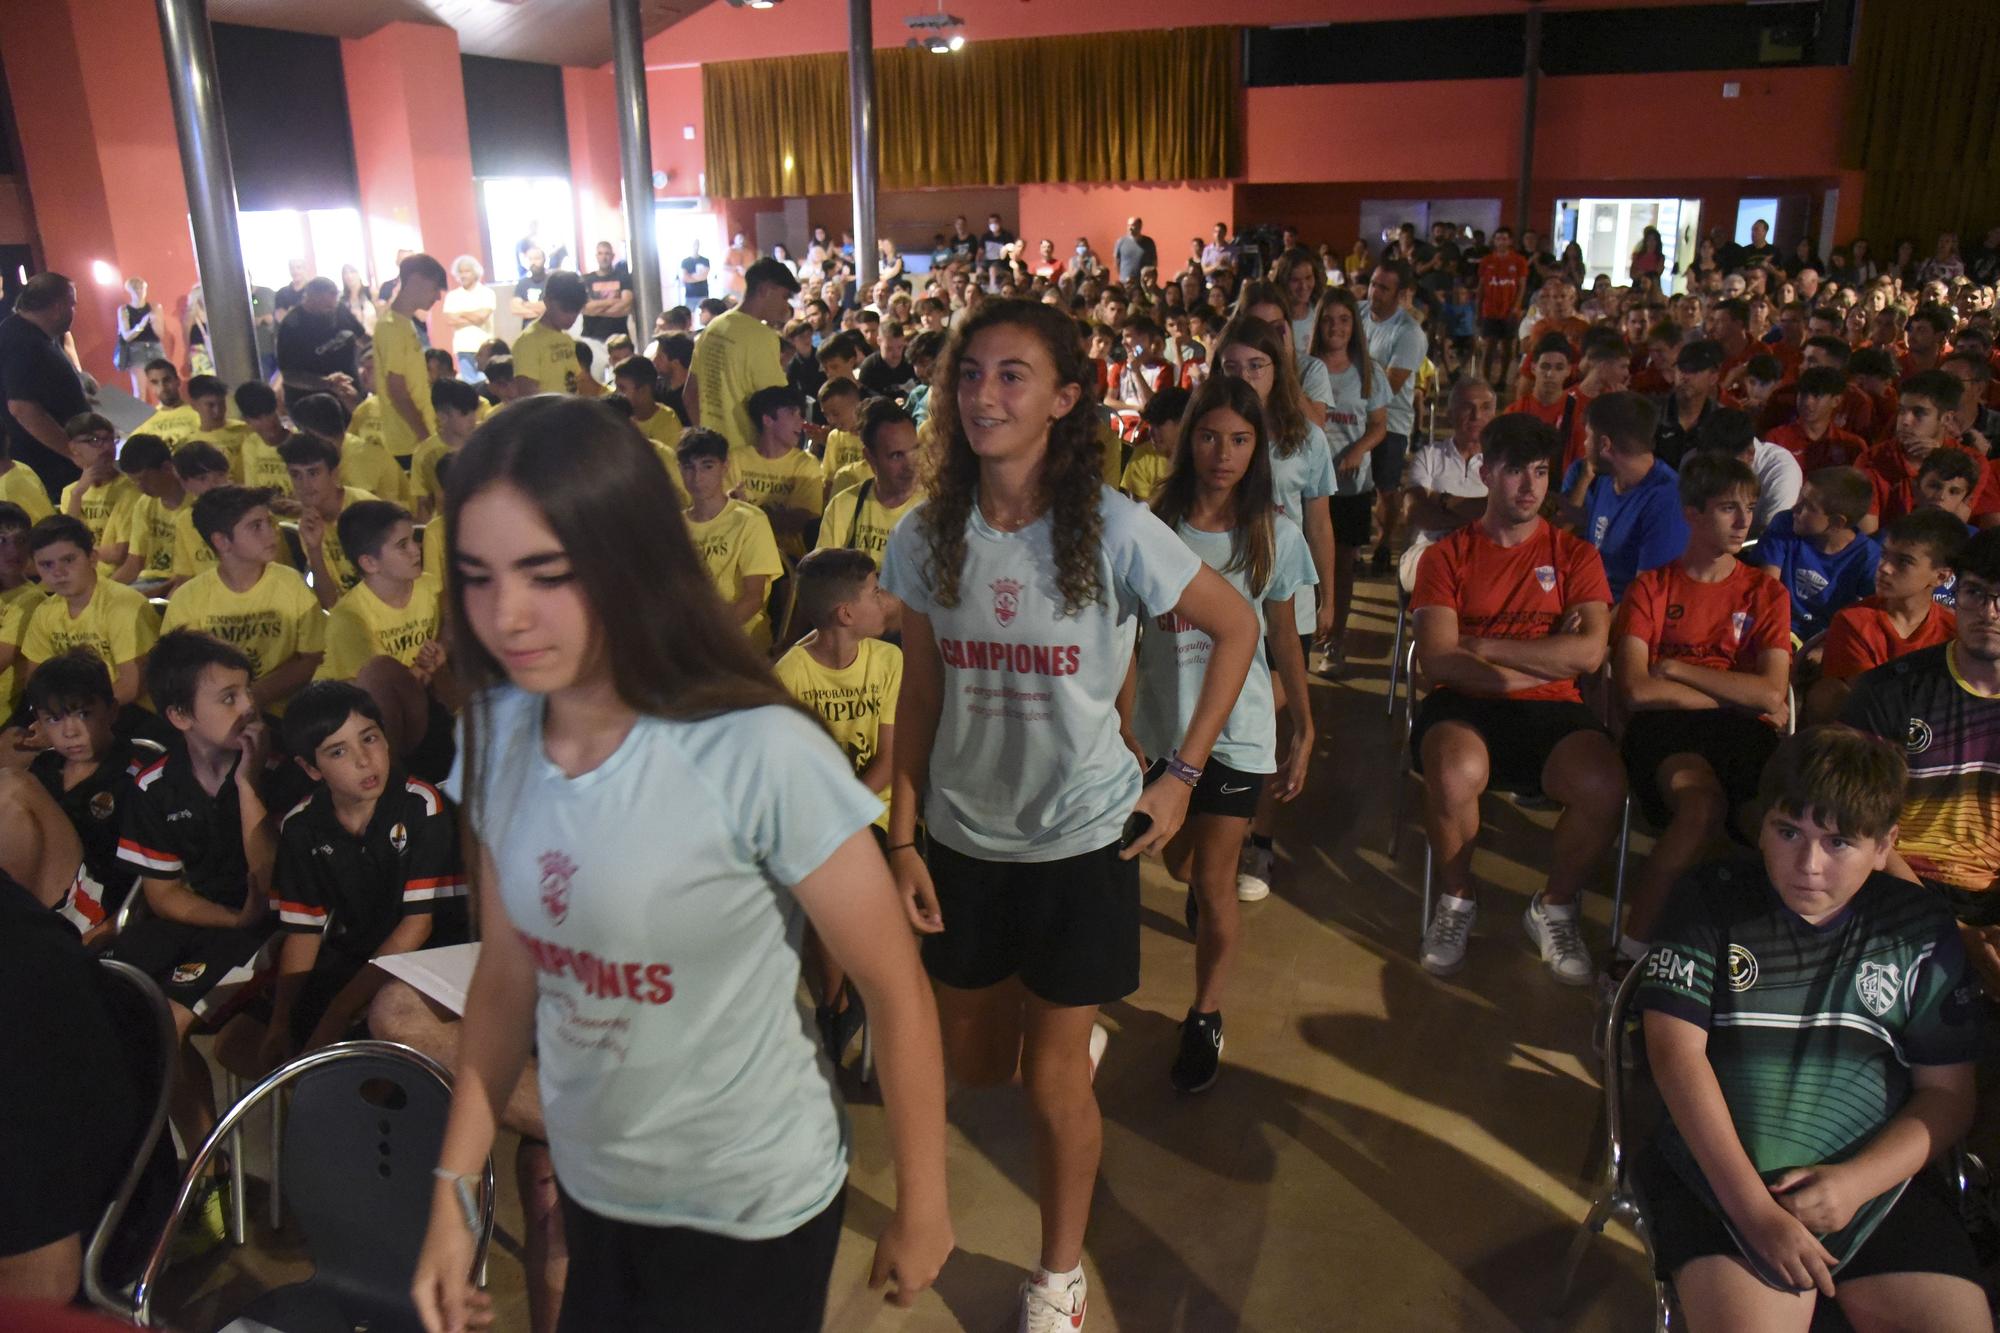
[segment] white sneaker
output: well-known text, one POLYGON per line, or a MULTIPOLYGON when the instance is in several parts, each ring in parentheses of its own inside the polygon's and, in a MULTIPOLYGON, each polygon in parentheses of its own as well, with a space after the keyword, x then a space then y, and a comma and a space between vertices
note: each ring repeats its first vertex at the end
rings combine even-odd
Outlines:
POLYGON ((1446 895, 1439 899, 1425 933, 1420 954, 1420 963, 1425 970, 1437 976, 1452 976, 1463 969, 1469 935, 1477 915, 1476 904, 1469 900, 1446 895))
POLYGON ((1547 906, 1538 892, 1533 898, 1523 917, 1524 929, 1539 949, 1541 958, 1559 984, 1579 986, 1588 985, 1594 977, 1589 953, 1581 938, 1579 910, 1574 904, 1562 907, 1547 906))
POLYGON ((1076 1333, 1084 1327, 1088 1294, 1087 1281, 1081 1272, 1060 1286, 1052 1287, 1044 1282, 1045 1275, 1039 1271, 1023 1284, 1019 1333, 1076 1333))
POLYGON ((1237 897, 1240 902, 1256 902, 1267 898, 1271 891, 1270 883, 1275 858, 1273 850, 1246 843, 1239 860, 1239 872, 1237 880, 1237 897))

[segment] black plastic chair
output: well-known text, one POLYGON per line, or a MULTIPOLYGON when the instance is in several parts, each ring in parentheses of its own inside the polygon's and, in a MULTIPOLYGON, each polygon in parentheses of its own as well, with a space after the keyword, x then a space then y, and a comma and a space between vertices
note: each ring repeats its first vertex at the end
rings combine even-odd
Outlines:
POLYGON ((146 1115, 129 1150, 131 1163, 86 1244, 83 1265, 83 1286, 86 1297, 97 1307, 129 1321, 135 1311, 132 1303, 119 1293, 137 1279, 153 1237, 172 1203, 178 1176, 171 1140, 164 1134, 177 1064, 178 1036, 166 999, 155 983, 137 968, 118 960, 98 959, 102 981, 100 989, 129 1070, 136 1103, 146 1115))
MULTIPOLYGON (((373 1333, 419 1333, 421 1325, 408 1292, 429 1219, 434 1187, 432 1169, 439 1160, 451 1095, 449 1071, 418 1051, 390 1042, 353 1041, 311 1052, 267 1077, 225 1114, 196 1154, 133 1296, 140 1324, 152 1327, 152 1299, 176 1231, 214 1152, 260 1102, 289 1087, 291 1102, 282 1150, 284 1200, 303 1236, 315 1273, 306 1281, 266 1292, 235 1314, 292 1333, 347 1333, 364 1324, 373 1333)), ((474 1275, 482 1274, 494 1219, 494 1173, 490 1157, 484 1168, 482 1220, 475 1241, 474 1275)))

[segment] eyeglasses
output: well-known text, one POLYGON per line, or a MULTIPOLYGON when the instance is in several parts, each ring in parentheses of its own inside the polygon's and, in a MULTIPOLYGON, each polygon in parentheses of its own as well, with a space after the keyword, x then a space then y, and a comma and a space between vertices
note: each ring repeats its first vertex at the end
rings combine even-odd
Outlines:
POLYGON ((1954 592, 1954 599, 1960 611, 1976 609, 1987 615, 2000 615, 2000 588, 1990 588, 1968 584, 1961 580, 1954 592))
POLYGON ((94 432, 72 438, 78 442, 102 444, 109 444, 116 443, 118 436, 113 432, 94 432))

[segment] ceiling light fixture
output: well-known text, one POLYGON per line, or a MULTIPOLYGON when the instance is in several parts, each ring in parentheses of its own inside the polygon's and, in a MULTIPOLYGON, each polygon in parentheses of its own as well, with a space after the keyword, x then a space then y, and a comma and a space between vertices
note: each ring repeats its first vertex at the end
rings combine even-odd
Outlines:
POLYGON ((921 14, 906 18, 905 24, 916 33, 906 44, 910 49, 923 49, 939 55, 950 54, 962 50, 967 40, 961 30, 965 22, 962 18, 944 11, 943 0, 939 0, 937 12, 933 14, 921 14))

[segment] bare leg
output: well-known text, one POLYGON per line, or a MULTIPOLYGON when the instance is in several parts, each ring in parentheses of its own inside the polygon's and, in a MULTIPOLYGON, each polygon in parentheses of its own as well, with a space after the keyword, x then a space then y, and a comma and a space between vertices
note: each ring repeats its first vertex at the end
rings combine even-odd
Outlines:
POLYGON ((1018 980, 1011 977, 995 986, 971 991, 934 982, 947 1072, 960 1085, 970 1087, 994 1086, 1010 1081, 1021 1067, 1027 993, 1018 980))
POLYGON ((82 1237, 73 1234, 32 1250, 0 1257, 0 1297, 55 1306, 69 1304, 77 1294, 82 1275, 82 1237))
POLYGON ((1994 1324, 1983 1293, 1976 1284, 1959 1277, 1933 1273, 1906 1272, 1884 1274, 1839 1282, 1836 1299, 1858 1333, 1991 1333, 1994 1324))
POLYGON ((26 888, 45 906, 53 909, 61 905, 75 881, 77 870, 82 861, 82 848, 75 830, 39 781, 23 769, 0 769, 0 869, 26 888))
POLYGON ((1079 1266, 1102 1148, 1102 1121, 1093 1089, 1088 1046, 1097 1011, 1095 1006, 1053 1006, 1030 995, 1027 1000, 1023 1069, 1032 1122, 1038 1197, 1042 1219, 1041 1267, 1048 1272, 1067 1272, 1079 1266))
POLYGON ((555 1333, 566 1284, 568 1258, 555 1175, 546 1142, 523 1138, 516 1155, 517 1184, 524 1213, 524 1261, 531 1333, 555 1333))
MULTIPOLYGON (((416 989, 400 981, 391 981, 378 992, 370 1006, 368 1018, 370 1032, 377 1038, 411 1046, 450 1068, 455 1068, 459 1037, 459 1018, 434 1005, 416 989)), ((501 1114, 502 1123, 524 1137, 545 1140, 547 1136, 540 1105, 536 1062, 531 1058, 501 1114)))
MULTIPOLYGON (((179 1054, 180 1066, 170 1098, 169 1116, 189 1153, 193 1154, 215 1126, 217 1115, 212 1077, 206 1061, 187 1039, 196 1021, 195 1014, 178 1003, 170 1001, 169 1005, 181 1044, 179 1054)), ((212 1169, 220 1173, 219 1160, 212 1169)))
POLYGON ((1626 786, 1623 764, 1610 739, 1599 731, 1572 733, 1552 749, 1542 774, 1544 792, 1565 807, 1554 829, 1551 866, 1543 896, 1544 903, 1559 906, 1571 903, 1601 865, 1617 834, 1626 786))
POLYGON ((1334 616, 1331 634, 1331 643, 1336 654, 1344 653, 1344 639, 1351 613, 1358 552, 1357 548, 1337 544, 1334 553, 1334 586, 1332 593, 1334 604, 1334 616))
POLYGON ((1816 1293, 1790 1294, 1769 1287, 1751 1273, 1745 1262, 1734 1256, 1708 1256, 1685 1263, 1674 1275, 1674 1287, 1689 1329, 1696 1333, 1807 1333, 1817 1301, 1816 1293))
POLYGON ((1466 900, 1472 896, 1470 865, 1479 829, 1478 800, 1489 782, 1489 756, 1483 739, 1471 728, 1459 722, 1441 722, 1429 728, 1422 741, 1426 829, 1432 850, 1438 885, 1445 895, 1466 900))
POLYGON ((1709 763, 1697 754, 1676 754, 1661 764, 1655 777, 1672 816, 1637 875, 1630 894, 1623 934, 1640 943, 1647 943, 1675 883, 1698 862, 1707 849, 1722 838, 1728 806, 1726 794, 1709 763))
POLYGON ((1216 815, 1196 815, 1181 836, 1190 840, 1190 882, 1201 906, 1196 925, 1196 989, 1193 1009, 1200 1014, 1220 1010, 1224 990, 1241 938, 1240 913, 1235 886, 1238 852, 1249 822, 1241 818, 1216 815))

